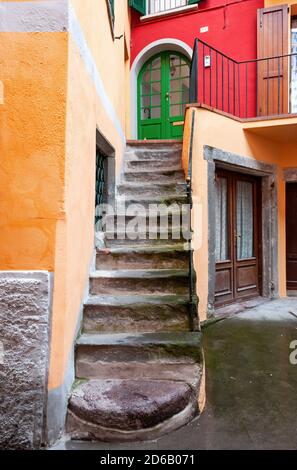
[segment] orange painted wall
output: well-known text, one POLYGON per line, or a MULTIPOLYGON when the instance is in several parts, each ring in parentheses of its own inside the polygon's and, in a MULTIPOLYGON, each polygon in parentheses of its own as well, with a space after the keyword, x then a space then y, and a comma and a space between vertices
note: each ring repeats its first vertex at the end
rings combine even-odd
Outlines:
MULTIPOLYGON (((96 91, 94 83, 87 70, 76 43, 69 35, 67 103, 65 189, 65 221, 61 221, 57 228, 57 241, 55 263, 55 278, 52 329, 51 357, 49 375, 49 390, 55 389, 63 383, 75 340, 75 332, 78 324, 80 310, 88 282, 90 266, 94 253, 94 223, 96 127, 115 149, 117 171, 120 170, 123 147, 123 143, 115 126, 96 91)), ((123 129, 129 127, 127 123, 126 102, 128 98, 125 93, 129 76, 123 38, 113 42, 105 2, 92 1, 88 2, 72 2, 89 47, 95 61, 107 95, 113 106, 123 129), (104 47, 99 46, 104 36, 104 47)), ((127 4, 116 2, 116 26, 121 33, 127 18, 127 4)), ((129 30, 126 25, 125 32, 129 39, 129 30)))
MULTIPOLYGON (((65 374, 74 344, 79 315, 88 283, 89 269, 94 253, 94 220, 96 127, 115 149, 117 171, 119 172, 124 144, 102 98, 98 95, 89 72, 71 33, 52 33, 0 33, 0 79, 1 83, 0 116, 0 225, 0 270, 47 270, 54 273, 50 368, 49 373, 49 389, 56 388, 64 382, 65 374)), ((115 35, 125 34, 125 38, 114 40, 111 33, 108 13, 105 0, 89 0, 85 2, 73 0, 71 4, 78 19, 88 47, 101 77, 105 95, 110 102, 124 132, 130 128, 126 103, 129 103, 129 67, 130 35, 128 2, 116 2, 115 35)))
POLYGON ((193 157, 193 190, 196 215, 196 233, 194 241, 196 245, 195 256, 195 263, 197 275, 197 291, 200 301, 199 309, 200 319, 205 320, 207 315, 208 307, 207 303, 208 295, 208 189, 207 162, 203 159, 204 146, 208 145, 243 156, 248 156, 264 162, 278 165, 278 222, 279 238, 278 242, 279 262, 279 288, 280 296, 286 296, 286 267, 285 234, 285 182, 283 176, 284 168, 297 167, 297 144, 293 140, 288 143, 288 136, 297 131, 288 131, 289 124, 297 126, 297 118, 273 121, 279 125, 278 133, 271 126, 271 122, 267 121, 255 123, 244 124, 202 108, 191 108, 187 110, 186 123, 186 137, 183 155, 184 168, 186 168, 188 152, 187 144, 190 134, 189 126, 191 112, 195 113, 196 124, 194 136, 193 157), (264 132, 261 131, 263 127, 267 126, 264 132))
POLYGON ((54 270, 56 230, 56 223, 63 215, 63 198, 65 141, 66 101, 67 33, 0 33, 0 76, 3 86, 3 102, 0 106, 0 152, 1 156, 0 175, 0 270, 54 270))

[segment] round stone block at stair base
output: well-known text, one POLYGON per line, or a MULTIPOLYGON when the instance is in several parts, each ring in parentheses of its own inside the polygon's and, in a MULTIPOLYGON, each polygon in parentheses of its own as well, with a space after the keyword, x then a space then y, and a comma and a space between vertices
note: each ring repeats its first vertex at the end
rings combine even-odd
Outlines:
POLYGON ((91 380, 79 386, 73 392, 69 404, 70 411, 78 418, 88 423, 121 431, 136 431, 154 427, 174 416, 186 408, 189 402, 193 400, 194 396, 194 391, 188 384, 181 382, 153 380, 91 380))

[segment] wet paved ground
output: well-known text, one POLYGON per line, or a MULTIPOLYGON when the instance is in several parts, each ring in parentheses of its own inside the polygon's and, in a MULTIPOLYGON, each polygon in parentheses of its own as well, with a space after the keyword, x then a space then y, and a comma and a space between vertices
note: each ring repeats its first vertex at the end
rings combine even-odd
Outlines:
POLYGON ((202 416, 187 426, 156 441, 143 443, 116 445, 69 442, 60 443, 56 449, 90 449, 105 450, 128 449, 152 450, 156 449, 169 450, 206 449, 297 449, 297 365, 291 365, 289 361, 291 341, 297 340, 297 297, 267 302, 255 308, 207 327, 204 331, 204 348, 207 374, 206 381, 207 404, 202 416))

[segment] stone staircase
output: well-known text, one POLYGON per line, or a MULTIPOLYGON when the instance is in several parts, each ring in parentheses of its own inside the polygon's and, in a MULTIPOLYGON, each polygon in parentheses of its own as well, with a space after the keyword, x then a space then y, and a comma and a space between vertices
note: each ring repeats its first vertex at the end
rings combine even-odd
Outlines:
MULTIPOLYGON (((124 172, 116 196, 119 207, 115 219, 118 226, 117 239, 112 230, 105 232, 105 247, 97 249, 95 270, 90 276, 89 296, 84 306, 82 332, 76 343, 76 380, 69 402, 67 421, 67 431, 73 439, 82 439, 108 441, 125 441, 153 439, 188 422, 200 413, 199 399, 202 395, 203 356, 201 346, 201 333, 191 331, 189 300, 189 263, 188 242, 181 237, 181 223, 177 216, 181 204, 185 204, 187 200, 184 174, 181 165, 181 143, 163 142, 135 142, 128 144, 124 158, 124 172), (148 214, 143 212, 151 204, 166 204, 176 204, 168 220, 169 238, 160 226, 160 219, 156 219, 152 227, 156 237, 149 240, 147 226, 136 235, 130 226, 137 212, 148 225, 148 214), (128 207, 128 211, 124 221, 122 216, 128 207)), ((188 213, 188 208, 184 206, 183 211, 188 213)))

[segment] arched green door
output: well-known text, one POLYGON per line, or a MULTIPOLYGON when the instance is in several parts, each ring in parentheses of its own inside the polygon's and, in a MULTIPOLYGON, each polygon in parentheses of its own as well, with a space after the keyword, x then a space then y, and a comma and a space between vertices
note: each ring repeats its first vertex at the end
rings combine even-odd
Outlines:
POLYGON ((163 52, 151 58, 142 68, 139 74, 138 81, 138 139, 175 139, 182 138, 183 133, 184 115, 186 105, 189 101, 189 74, 190 68, 188 59, 179 53, 167 51, 169 52, 163 52))

